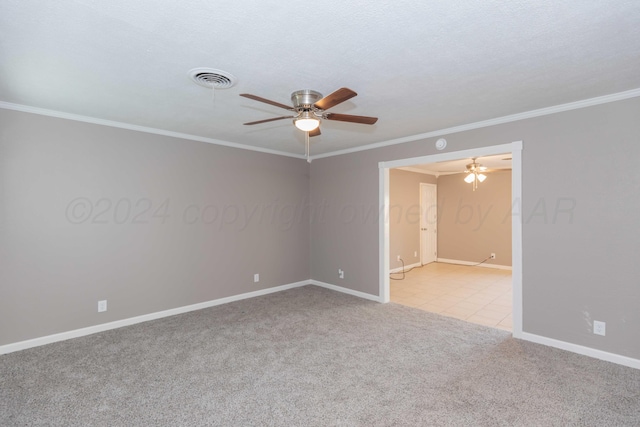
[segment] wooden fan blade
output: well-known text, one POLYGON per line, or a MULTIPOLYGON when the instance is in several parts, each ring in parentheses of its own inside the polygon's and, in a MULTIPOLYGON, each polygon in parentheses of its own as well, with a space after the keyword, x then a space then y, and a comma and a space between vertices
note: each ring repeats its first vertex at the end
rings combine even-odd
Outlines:
POLYGON ((354 115, 340 114, 332 113, 328 113, 323 117, 328 120, 332 120, 365 124, 373 125, 377 122, 378 118, 374 117, 360 116, 354 115))
POLYGON ((263 98, 255 95, 249 94, 240 94, 240 96, 251 99, 257 101, 265 103, 278 107, 289 110, 293 110, 293 107, 288 105, 283 104, 263 98))
POLYGON ((347 100, 357 95, 357 93, 347 88, 341 88, 323 98, 315 103, 314 106, 322 110, 326 110, 347 100))
POLYGON ((317 127, 317 128, 309 132, 309 137, 313 137, 318 136, 321 134, 320 127, 317 127))
POLYGON ((279 117, 268 119, 257 121, 252 122, 244 123, 244 125, 253 125, 263 123, 280 120, 293 118, 296 116, 283 116, 279 117))

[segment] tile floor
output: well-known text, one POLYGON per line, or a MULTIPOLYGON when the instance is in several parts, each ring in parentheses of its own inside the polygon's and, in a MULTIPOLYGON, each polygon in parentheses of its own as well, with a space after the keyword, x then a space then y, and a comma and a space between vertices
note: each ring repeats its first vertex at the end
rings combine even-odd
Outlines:
MULTIPOLYGON (((405 305, 483 325, 512 331, 512 284, 511 271, 490 268, 466 266, 442 263, 431 263, 406 273, 404 280, 391 280, 390 291, 391 301, 405 305)), ((402 274, 391 274, 395 278, 401 278, 402 274)))

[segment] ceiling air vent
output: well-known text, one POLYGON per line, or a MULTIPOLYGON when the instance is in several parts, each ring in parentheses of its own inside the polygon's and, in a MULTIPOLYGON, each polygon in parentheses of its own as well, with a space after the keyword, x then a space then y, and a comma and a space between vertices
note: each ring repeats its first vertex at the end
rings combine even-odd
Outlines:
POLYGON ((226 89, 233 87, 238 79, 230 73, 220 70, 208 68, 195 68, 188 72, 189 78, 199 85, 207 88, 226 89))

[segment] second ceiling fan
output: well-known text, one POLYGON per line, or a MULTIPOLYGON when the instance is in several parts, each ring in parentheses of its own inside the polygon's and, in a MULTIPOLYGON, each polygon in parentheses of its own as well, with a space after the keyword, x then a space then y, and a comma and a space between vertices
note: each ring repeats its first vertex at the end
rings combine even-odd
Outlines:
POLYGON ((473 191, 477 191, 478 183, 483 182, 486 178, 485 173, 489 172, 488 168, 476 162, 477 158, 472 158, 472 163, 466 165, 466 169, 465 173, 467 174, 463 181, 472 184, 473 191))
POLYGON ((273 101, 251 94, 241 94, 239 95, 257 101, 265 103, 294 112, 295 115, 282 116, 268 119, 244 123, 246 125, 252 125, 285 119, 293 119, 294 124, 297 128, 306 132, 310 137, 321 135, 319 124, 320 125, 321 120, 331 120, 372 125, 376 123, 378 119, 373 117, 333 113, 325 111, 357 95, 356 91, 346 88, 341 88, 325 97, 316 91, 306 89, 293 92, 291 95, 292 106, 273 101))

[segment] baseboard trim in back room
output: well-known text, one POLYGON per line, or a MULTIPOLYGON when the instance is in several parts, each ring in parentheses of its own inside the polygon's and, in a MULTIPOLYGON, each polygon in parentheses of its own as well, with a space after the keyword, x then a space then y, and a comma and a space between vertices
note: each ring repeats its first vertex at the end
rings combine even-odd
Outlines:
POLYGON ((508 266, 495 264, 485 264, 487 263, 479 264, 476 262, 463 261, 459 260, 446 259, 442 258, 437 258, 437 262, 470 266, 476 266, 480 267, 507 270, 512 270, 512 266, 508 266))
POLYGON ((420 267, 422 264, 418 262, 413 264, 407 265, 403 267, 402 266, 397 268, 391 269, 389 271, 390 274, 398 273, 402 273, 403 269, 406 272, 411 269, 420 267))

